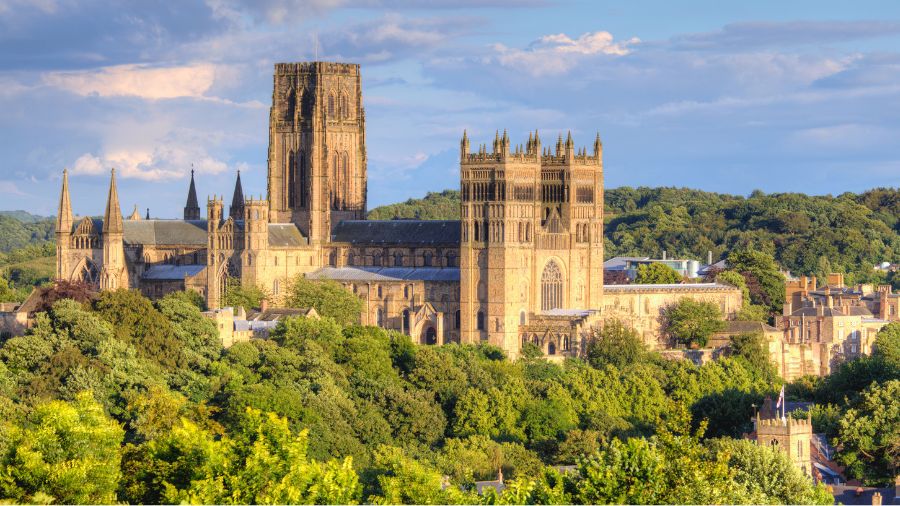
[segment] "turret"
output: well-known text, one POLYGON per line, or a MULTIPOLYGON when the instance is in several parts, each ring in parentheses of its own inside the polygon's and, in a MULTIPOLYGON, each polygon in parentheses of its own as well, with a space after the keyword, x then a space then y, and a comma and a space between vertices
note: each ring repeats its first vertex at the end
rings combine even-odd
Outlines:
POLYGON ((229 216, 236 220, 241 220, 244 216, 244 199, 240 175, 240 171, 237 171, 237 177, 231 205, 229 211, 229 216))
POLYGON ((463 136, 460 143, 460 160, 464 160, 469 153, 469 141, 466 130, 464 130, 463 136))
POLYGON ((599 132, 597 132, 593 147, 594 149, 594 157, 599 160, 602 156, 602 144, 599 132))
POLYGON ((127 220, 132 221, 139 221, 142 219, 140 213, 139 215, 138 205, 136 204, 135 203, 133 211, 127 220))
POLYGON ((67 251, 70 246, 70 240, 73 223, 73 217, 69 193, 67 169, 64 169, 62 187, 59 203, 56 223, 57 253, 56 279, 67 279, 71 269, 67 260, 67 251))
POLYGON ((207 305, 211 310, 220 307, 220 301, 223 294, 219 293, 224 289, 223 281, 220 277, 221 265, 218 252, 220 244, 219 233, 219 228, 223 213, 223 202, 221 198, 214 196, 207 200, 207 230, 208 234, 207 255, 207 305))
POLYGON ((575 153, 574 148, 574 143, 572 138, 571 131, 568 131, 567 138, 565 144, 565 154, 567 159, 570 160, 574 157, 575 153))
POLYGON ((500 154, 502 158, 508 157, 510 153, 510 141, 506 129, 504 129, 503 135, 500 141, 500 154))
POLYGON ((200 220, 200 210, 195 186, 194 171, 192 168, 190 182, 187 200, 184 209, 184 220, 200 220))
POLYGON ((556 149, 555 156, 560 157, 564 152, 564 147, 561 133, 560 132, 556 146, 556 149))
POLYGON ((115 169, 112 169, 106 209, 104 216, 102 231, 103 253, 103 267, 100 279, 100 289, 105 290, 113 290, 129 287, 125 262, 123 240, 124 229, 123 218, 119 202, 115 177, 115 169))

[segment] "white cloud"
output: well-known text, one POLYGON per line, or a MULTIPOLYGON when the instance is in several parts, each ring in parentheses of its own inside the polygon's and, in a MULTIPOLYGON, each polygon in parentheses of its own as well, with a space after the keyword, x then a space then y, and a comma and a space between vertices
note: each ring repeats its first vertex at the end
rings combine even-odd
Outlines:
POLYGON ((82 96, 97 95, 104 97, 133 96, 148 99, 165 99, 183 97, 201 98, 214 83, 217 71, 216 66, 211 64, 199 64, 162 68, 130 64, 102 68, 95 70, 71 72, 55 72, 44 74, 43 79, 44 83, 82 96))
POLYGON ((636 38, 615 42, 612 34, 605 31, 584 33, 575 40, 563 33, 543 36, 524 49, 511 48, 499 43, 492 46, 495 53, 489 60, 495 60, 504 66, 524 71, 536 77, 554 73, 566 73, 574 67, 585 57, 598 55, 621 56, 627 55, 632 51, 631 47, 639 43, 640 39, 636 38))
POLYGON ((0 193, 7 195, 26 196, 26 194, 19 189, 15 182, 10 181, 6 181, 0 180, 0 193))
POLYGON ((116 168, 120 177, 152 181, 176 180, 184 177, 192 168, 201 174, 220 174, 228 169, 228 164, 209 155, 202 148, 161 146, 151 150, 117 150, 106 152, 99 156, 91 153, 82 154, 73 164, 72 174, 97 175, 106 173, 112 168, 116 168))

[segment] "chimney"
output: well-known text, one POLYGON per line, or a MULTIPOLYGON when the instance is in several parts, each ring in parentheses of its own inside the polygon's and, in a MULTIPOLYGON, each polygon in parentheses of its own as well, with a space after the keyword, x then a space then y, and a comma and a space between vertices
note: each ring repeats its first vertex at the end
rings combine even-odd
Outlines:
POLYGON ((662 255, 662 260, 666 260, 667 258, 667 251, 665 250, 663 250, 662 255))
POLYGON ((708 250, 708 260, 707 265, 712 265, 713 263, 713 258, 712 251, 710 250, 708 250))
POLYGON ((784 303, 783 310, 783 315, 786 316, 790 316, 792 313, 792 302, 788 301, 784 303))
POLYGON ((826 306, 829 308, 833 308, 833 299, 832 295, 828 294, 830 295, 826 295, 826 306))
POLYGON ((815 306, 816 308, 816 312, 817 316, 824 316, 824 305, 820 304, 819 304, 815 306))
POLYGON ((817 288, 817 280, 816 276, 812 276, 811 281, 811 290, 816 290, 817 288))

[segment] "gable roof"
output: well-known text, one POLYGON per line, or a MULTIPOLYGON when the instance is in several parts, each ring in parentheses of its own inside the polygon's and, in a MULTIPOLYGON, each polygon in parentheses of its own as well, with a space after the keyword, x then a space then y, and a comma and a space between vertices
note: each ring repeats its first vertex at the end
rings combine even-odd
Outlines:
POLYGON ((207 246, 207 220, 167 220, 151 219, 153 220, 125 221, 123 240, 126 245, 176 245, 207 246))
POLYGON ((323 267, 307 274, 306 277, 312 279, 328 279, 338 281, 400 281, 411 280, 434 281, 453 281, 458 282, 460 278, 459 268, 451 267, 444 268, 430 267, 411 268, 407 267, 323 267))

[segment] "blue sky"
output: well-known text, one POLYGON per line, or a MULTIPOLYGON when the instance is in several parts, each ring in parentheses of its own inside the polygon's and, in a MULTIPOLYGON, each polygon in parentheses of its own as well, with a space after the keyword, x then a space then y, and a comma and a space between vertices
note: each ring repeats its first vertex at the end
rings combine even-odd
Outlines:
POLYGON ((371 207, 458 186, 458 139, 465 128, 475 143, 492 141, 495 129, 508 129, 514 142, 524 142, 529 130, 539 129, 546 141, 571 128, 577 145, 590 145, 597 131, 604 140, 606 186, 682 186, 740 194, 753 191, 834 194, 900 183, 900 1, 797 2, 470 0, 200 0, 119 2, 76 0, 0 0, 0 209, 22 209, 41 214, 55 214, 62 168, 70 168, 73 206, 76 214, 102 214, 110 167, 118 168, 123 213, 136 205, 161 218, 180 215, 193 163, 200 195, 231 194, 235 172, 241 169, 246 193, 264 194, 268 112, 274 62, 312 60, 317 44, 320 59, 362 64, 369 161, 369 201, 371 207))

